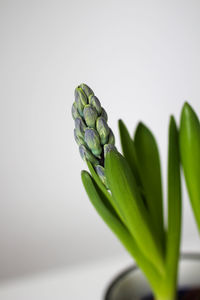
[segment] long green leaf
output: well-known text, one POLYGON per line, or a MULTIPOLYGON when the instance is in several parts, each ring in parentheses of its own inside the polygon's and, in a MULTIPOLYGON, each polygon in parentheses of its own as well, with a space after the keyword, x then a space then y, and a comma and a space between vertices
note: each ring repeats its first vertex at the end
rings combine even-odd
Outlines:
POLYGON ((181 188, 180 167, 179 144, 179 137, 177 128, 173 115, 170 119, 169 130, 169 134, 168 157, 168 225, 167 238, 166 249, 167 247, 166 256, 166 279, 164 283, 168 289, 168 293, 170 293, 171 299, 175 299, 176 288, 177 280, 177 273, 179 257, 180 246, 181 224, 182 207, 181 200, 181 188))
POLYGON ((180 146, 181 160, 183 168, 189 195, 196 221, 200 232, 200 125, 199 120, 196 114, 192 108, 188 103, 185 103, 183 107, 181 115, 180 130, 180 146))
POLYGON ((99 177, 96 173, 93 166, 92 165, 88 160, 87 163, 87 164, 93 178, 95 182, 103 194, 105 199, 107 199, 107 200, 116 212, 120 219, 125 223, 125 219, 123 215, 123 214, 118 206, 114 200, 112 196, 108 191, 105 186, 102 182, 99 177))
POLYGON ((152 225, 148 213, 139 193, 137 185, 135 179, 131 170, 127 162, 123 156, 119 153, 111 151, 107 155, 105 161, 105 169, 109 187, 116 202, 121 209, 125 217, 127 222, 127 226, 138 244, 144 255, 159 269, 161 273, 164 271, 164 265, 161 247, 161 244, 156 239, 156 235, 153 230, 152 225))
POLYGON ((155 230, 162 245, 164 252, 165 242, 165 237, 163 215, 163 207, 162 188, 161 171, 159 153, 156 141, 153 135, 149 129, 143 124, 139 123, 136 129, 134 140, 138 163, 139 172, 143 187, 145 197, 147 204, 151 217, 152 222, 154 225, 155 230))
MULTIPOLYGON (((116 213, 113 209, 105 195, 104 195, 97 185, 94 180, 87 171, 82 171, 81 174, 82 181, 90 200, 96 209, 97 211, 108 225, 111 226, 112 223, 115 227, 117 223, 118 224, 120 229, 125 228, 123 224, 116 213)), ((116 229, 118 228, 117 226, 116 229)))
POLYGON ((109 210, 105 203, 104 195, 87 171, 82 171, 81 175, 83 184, 90 200, 93 205, 98 213, 113 232, 118 238, 127 250, 135 260, 140 268, 142 269, 148 280, 153 290, 157 290, 161 281, 160 275, 153 265, 149 262, 141 252, 136 242, 127 229, 111 210, 109 210))
POLYGON ((141 181, 140 181, 138 169, 137 162, 136 152, 134 143, 129 133, 127 128, 122 120, 121 119, 118 121, 118 125, 120 134, 120 138, 123 154, 129 164, 132 171, 135 177, 136 181, 139 186, 141 186, 141 181))

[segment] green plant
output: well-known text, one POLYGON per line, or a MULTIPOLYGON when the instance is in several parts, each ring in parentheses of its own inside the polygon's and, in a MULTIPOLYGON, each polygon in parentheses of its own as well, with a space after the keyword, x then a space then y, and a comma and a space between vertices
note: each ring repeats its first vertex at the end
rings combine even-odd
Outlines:
POLYGON ((198 228, 200 232, 200 182, 199 184, 200 176, 200 123, 198 117, 195 112, 189 104, 185 103, 183 107, 181 115, 180 130, 180 145, 181 161, 183 168, 184 173, 189 196, 198 228))
POLYGON ((101 217, 114 233, 134 259, 148 280, 156 300, 175 300, 176 296, 177 273, 179 256, 181 225, 181 192, 179 146, 179 137, 177 127, 173 115, 170 119, 169 125, 168 160, 168 219, 167 226, 164 225, 161 171, 159 153, 156 141, 151 131, 142 123, 138 124, 133 139, 130 135, 123 121, 119 119, 119 128, 123 154, 119 153, 114 145, 114 136, 107 124, 107 117, 98 100, 91 89, 84 83, 75 89, 75 101, 72 107, 72 114, 75 121, 75 138, 79 146, 81 155, 88 165, 90 172, 82 171, 81 175, 83 184, 90 200, 101 217), (99 118, 104 119, 100 131, 99 124, 99 118))

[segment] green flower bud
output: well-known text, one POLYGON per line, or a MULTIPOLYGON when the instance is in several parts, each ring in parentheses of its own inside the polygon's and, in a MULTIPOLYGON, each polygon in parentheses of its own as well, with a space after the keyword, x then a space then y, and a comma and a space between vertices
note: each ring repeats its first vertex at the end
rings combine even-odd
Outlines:
POLYGON ((103 145, 107 143, 108 138, 109 134, 110 131, 106 121, 103 117, 99 117, 97 120, 96 125, 97 130, 99 134, 101 140, 101 144, 103 145))
POLYGON ((103 183, 106 187, 107 189, 108 187, 107 179, 105 175, 105 170, 101 165, 97 165, 95 168, 96 172, 103 183))
POLYGON ((79 117, 80 117, 80 114, 79 114, 76 102, 74 102, 72 106, 72 116, 74 120, 79 117))
POLYGON ((99 162, 95 157, 90 151, 90 150, 85 147, 87 146, 81 145, 79 147, 79 151, 81 156, 84 161, 88 160, 89 161, 94 165, 97 165, 99 162))
POLYGON ((115 142, 115 138, 113 133, 111 129, 110 130, 108 141, 108 144, 113 144, 114 146, 115 142))
POLYGON ((98 134, 96 130, 92 128, 86 128, 85 133, 84 139, 87 145, 94 155, 98 157, 101 154, 102 150, 100 142, 100 139, 98 134))
POLYGON ((117 151, 116 147, 112 144, 105 144, 104 147, 104 160, 108 152, 113 151, 117 152, 117 151))
POLYGON ((78 111, 81 116, 83 116, 83 111, 84 107, 87 103, 87 98, 85 94, 82 89, 78 88, 76 88, 75 91, 75 103, 76 101, 78 111))
POLYGON ((101 115, 106 121, 107 122, 108 121, 108 117, 106 112, 102 106, 102 110, 101 115))
POLYGON ((84 108, 83 113, 84 118, 86 123, 88 127, 93 128, 95 128, 96 120, 98 116, 96 109, 90 105, 86 105, 84 108))
POLYGON ((93 96, 89 97, 89 102, 97 111, 98 115, 100 115, 102 111, 101 105, 100 102, 96 96, 92 95, 93 96))
POLYGON ((85 142, 82 137, 78 136, 76 132, 76 129, 74 129, 74 137, 76 142, 79 146, 83 144, 84 146, 85 144, 85 142))
POLYGON ((86 127, 86 126, 82 119, 78 117, 78 118, 75 119, 75 126, 76 134, 77 136, 83 138, 84 140, 84 134, 86 127))
POLYGON ((106 180, 104 166, 106 154, 110 151, 113 150, 117 151, 114 145, 115 139, 112 131, 109 127, 107 123, 108 117, 106 111, 102 108, 99 100, 94 94, 90 87, 85 84, 80 84, 75 90, 75 101, 72 106, 72 116, 75 121, 75 125, 74 136, 76 142, 79 146, 79 150, 82 158, 86 161, 90 161, 95 169, 97 174, 107 189, 107 182, 106 180))
POLYGON ((88 98, 90 97, 88 96, 94 95, 94 93, 90 87, 85 84, 80 84, 79 87, 80 88, 82 89, 87 97, 88 98))

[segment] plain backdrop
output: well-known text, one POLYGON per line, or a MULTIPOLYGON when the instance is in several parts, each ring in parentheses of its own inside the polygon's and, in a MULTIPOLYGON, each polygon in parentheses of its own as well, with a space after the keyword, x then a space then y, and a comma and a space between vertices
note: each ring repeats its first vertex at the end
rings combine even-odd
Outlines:
MULTIPOLYGON (((200 115, 200 2, 196 0, 185 1, 117 0, 86 1, 68 0, 63 1, 27 0, 0 0, 0 276, 2 280, 48 269, 63 267, 124 253, 124 249, 102 221, 90 203, 82 186, 80 172, 87 167, 79 156, 78 149, 73 136, 74 123, 71 116, 71 107, 74 100, 74 90, 77 85, 83 82, 91 86, 109 114, 109 125, 114 131, 118 148, 120 150, 117 120, 122 117, 132 134, 137 123, 141 120, 150 127, 156 136, 161 154, 164 188, 166 195, 167 136, 169 115, 174 114, 178 124, 182 105, 186 99, 200 115)), ((184 190, 184 227, 182 245, 183 249, 191 249, 192 245, 200 245, 186 192, 184 190)))

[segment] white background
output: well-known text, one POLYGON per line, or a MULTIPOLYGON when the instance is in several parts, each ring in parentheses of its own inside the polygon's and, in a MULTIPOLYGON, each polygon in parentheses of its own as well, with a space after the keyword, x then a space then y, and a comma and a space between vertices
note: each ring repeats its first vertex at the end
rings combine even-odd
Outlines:
MULTIPOLYGON (((109 124, 115 133, 117 145, 120 150, 117 123, 118 118, 123 119, 132 133, 138 121, 143 120, 155 133, 161 152, 163 178, 166 179, 167 132, 169 115, 174 113, 178 123, 182 105, 186 99, 192 104, 196 111, 200 113, 200 4, 199 0, 181 1, 116 1, 89 1, 60 1, 28 1, 0 0, 0 179, 0 279, 5 279, 34 272, 76 264, 103 257, 110 257, 124 252, 122 247, 100 219, 91 205, 82 186, 79 172, 86 167, 79 155, 77 146, 73 138, 73 121, 71 117, 71 106, 74 100, 74 89, 80 83, 84 82, 91 86, 109 114, 109 124)), ((184 220, 183 249, 190 249, 191 243, 200 243, 187 197, 184 193, 184 220)))

